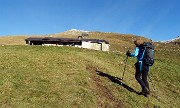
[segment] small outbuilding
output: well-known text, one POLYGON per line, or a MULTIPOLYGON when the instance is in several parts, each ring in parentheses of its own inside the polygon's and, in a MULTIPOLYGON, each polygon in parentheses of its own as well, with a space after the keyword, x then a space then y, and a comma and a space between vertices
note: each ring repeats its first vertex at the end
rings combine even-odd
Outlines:
POLYGON ((78 38, 63 38, 53 37, 49 37, 39 38, 31 37, 26 39, 25 38, 26 44, 27 45, 35 45, 50 46, 72 46, 81 48, 85 48, 92 49, 96 50, 109 51, 109 46, 110 46, 108 41, 97 39, 84 39, 80 37, 78 38))

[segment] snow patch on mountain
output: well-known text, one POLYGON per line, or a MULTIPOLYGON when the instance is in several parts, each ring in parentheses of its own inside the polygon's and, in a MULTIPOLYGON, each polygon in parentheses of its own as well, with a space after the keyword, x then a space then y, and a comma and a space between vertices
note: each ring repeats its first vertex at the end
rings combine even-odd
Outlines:
POLYGON ((89 32, 91 31, 80 30, 76 29, 72 29, 68 31, 75 32, 89 32))
POLYGON ((87 33, 87 34, 91 31, 80 30, 76 29, 72 29, 70 30, 65 31, 62 33, 66 34, 79 35, 83 33, 87 33))
POLYGON ((164 43, 168 43, 175 42, 175 41, 180 39, 180 36, 178 36, 178 37, 170 40, 160 41, 160 42, 164 43))

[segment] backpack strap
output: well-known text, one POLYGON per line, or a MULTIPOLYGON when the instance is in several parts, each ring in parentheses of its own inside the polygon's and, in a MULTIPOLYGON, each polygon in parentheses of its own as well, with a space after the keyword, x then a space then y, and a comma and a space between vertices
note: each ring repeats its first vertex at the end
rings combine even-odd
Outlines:
MULTIPOLYGON (((143 61, 139 61, 140 63, 140 71, 142 71, 142 69, 143 61)), ((145 52, 146 48, 146 46, 144 50, 141 58, 143 59, 145 52)))
POLYGON ((142 56, 142 60, 143 58, 145 53, 146 47, 144 47, 144 50, 142 56))

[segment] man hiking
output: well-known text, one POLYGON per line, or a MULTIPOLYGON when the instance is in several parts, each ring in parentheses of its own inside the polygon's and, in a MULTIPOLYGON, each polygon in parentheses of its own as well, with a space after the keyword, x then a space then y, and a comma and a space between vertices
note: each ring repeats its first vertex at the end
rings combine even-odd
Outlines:
MULTIPOLYGON (((144 62, 144 58, 143 57, 145 53, 144 49, 145 51, 143 44, 146 42, 144 42, 140 39, 136 39, 134 42, 134 43, 136 46, 133 53, 130 53, 129 49, 126 54, 127 56, 132 57, 137 57, 137 62, 135 64, 136 71, 135 73, 135 77, 138 82, 141 86, 142 90, 139 94, 140 95, 144 95, 145 97, 149 97, 150 93, 149 84, 147 80, 149 69, 149 65, 148 65, 144 62)), ((154 64, 154 61, 153 62, 154 64)))

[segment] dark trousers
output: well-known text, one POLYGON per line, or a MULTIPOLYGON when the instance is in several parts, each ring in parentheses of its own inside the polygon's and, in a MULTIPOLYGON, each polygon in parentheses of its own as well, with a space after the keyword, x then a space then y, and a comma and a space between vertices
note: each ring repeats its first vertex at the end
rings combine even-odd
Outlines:
POLYGON ((147 80, 149 68, 149 66, 146 66, 139 62, 136 62, 135 64, 136 70, 135 77, 138 82, 141 86, 142 90, 142 92, 147 90, 147 87, 149 90, 149 84, 147 80))

